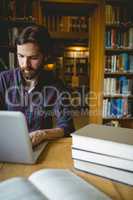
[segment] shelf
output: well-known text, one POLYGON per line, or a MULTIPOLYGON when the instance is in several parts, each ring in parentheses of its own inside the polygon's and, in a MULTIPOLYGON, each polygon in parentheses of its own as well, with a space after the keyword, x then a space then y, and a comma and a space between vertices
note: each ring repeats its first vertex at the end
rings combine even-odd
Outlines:
POLYGON ((122 52, 126 52, 133 53, 133 49, 129 48, 105 48, 105 51, 108 52, 113 52, 111 53, 117 52, 115 53, 119 52, 117 53, 122 52))
POLYGON ((128 98, 133 99, 133 95, 104 95, 104 99, 109 98, 128 98))
POLYGON ((33 21, 23 18, 8 19, 2 19, 4 18, 0 19, 0 23, 6 24, 11 26, 15 25, 20 26, 25 25, 29 24, 27 25, 32 25, 36 24, 35 21, 33 21))
POLYGON ((72 57, 68 56, 64 56, 65 61, 66 60, 70 60, 68 59, 73 60, 74 59, 78 60, 83 59, 88 60, 88 57, 87 56, 85 57, 86 56, 82 57, 73 57, 75 56, 72 57))
POLYGON ((116 24, 118 23, 114 24, 106 24, 106 29, 114 28, 119 29, 127 29, 133 27, 133 24, 130 22, 125 22, 127 23, 122 23, 116 24))
POLYGON ((50 32, 50 36, 55 39, 88 39, 89 35, 89 33, 85 32, 50 32))
POLYGON ((107 77, 108 76, 115 77, 122 76, 133 77, 133 72, 106 72, 103 74, 107 77))
MULTIPOLYGON (((77 73, 77 76, 86 77, 88 77, 87 71, 86 73, 77 73)), ((70 72, 70 73, 67 72, 63 73, 67 76, 73 76, 73 73, 70 72)))
POLYGON ((111 120, 116 120, 120 121, 129 120, 133 120, 133 117, 124 117, 120 118, 111 117, 107 118, 103 118, 104 121, 108 120, 106 121, 111 120))

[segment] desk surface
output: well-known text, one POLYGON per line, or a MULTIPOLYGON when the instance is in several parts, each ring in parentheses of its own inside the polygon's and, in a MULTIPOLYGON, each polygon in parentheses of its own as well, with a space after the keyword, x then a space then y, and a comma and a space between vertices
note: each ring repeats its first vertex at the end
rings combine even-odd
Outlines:
POLYGON ((33 172, 43 168, 66 168, 71 170, 78 175, 107 194, 112 197, 113 200, 133 200, 133 187, 128 186, 124 184, 117 183, 113 181, 108 180, 104 178, 103 178, 76 170, 73 168, 73 164, 71 156, 71 138, 65 138, 61 139, 58 139, 60 140, 50 142, 44 151, 41 155, 37 163, 38 164, 30 165, 15 164, 7 163, 0 163, 0 181, 16 176, 28 176, 32 174, 33 172))

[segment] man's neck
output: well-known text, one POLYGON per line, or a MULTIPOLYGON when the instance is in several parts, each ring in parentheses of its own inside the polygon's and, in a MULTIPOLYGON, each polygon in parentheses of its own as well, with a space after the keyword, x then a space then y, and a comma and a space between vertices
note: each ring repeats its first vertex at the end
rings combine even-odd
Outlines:
POLYGON ((35 87, 38 81, 38 77, 37 77, 33 79, 28 80, 30 79, 24 79, 25 81, 25 86, 28 91, 28 92, 32 91, 35 87))

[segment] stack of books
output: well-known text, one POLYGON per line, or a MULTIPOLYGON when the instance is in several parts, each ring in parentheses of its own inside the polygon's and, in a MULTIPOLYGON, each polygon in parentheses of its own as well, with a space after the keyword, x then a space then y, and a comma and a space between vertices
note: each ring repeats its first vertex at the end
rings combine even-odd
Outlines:
POLYGON ((116 181, 123 183, 128 184, 133 186, 133 129, 123 128, 117 127, 113 127, 101 125, 90 124, 78 130, 72 134, 72 156, 75 168, 80 170, 110 179, 116 181))

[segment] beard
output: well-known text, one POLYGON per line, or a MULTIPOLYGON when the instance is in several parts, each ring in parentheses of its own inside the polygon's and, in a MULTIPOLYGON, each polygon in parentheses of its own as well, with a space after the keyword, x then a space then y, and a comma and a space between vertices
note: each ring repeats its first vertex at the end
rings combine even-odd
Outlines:
POLYGON ((22 75, 24 79, 29 80, 36 79, 34 78, 38 77, 39 72, 40 74, 41 68, 40 66, 38 69, 33 69, 29 67, 28 67, 24 69, 22 68, 20 68, 21 70, 22 75))

